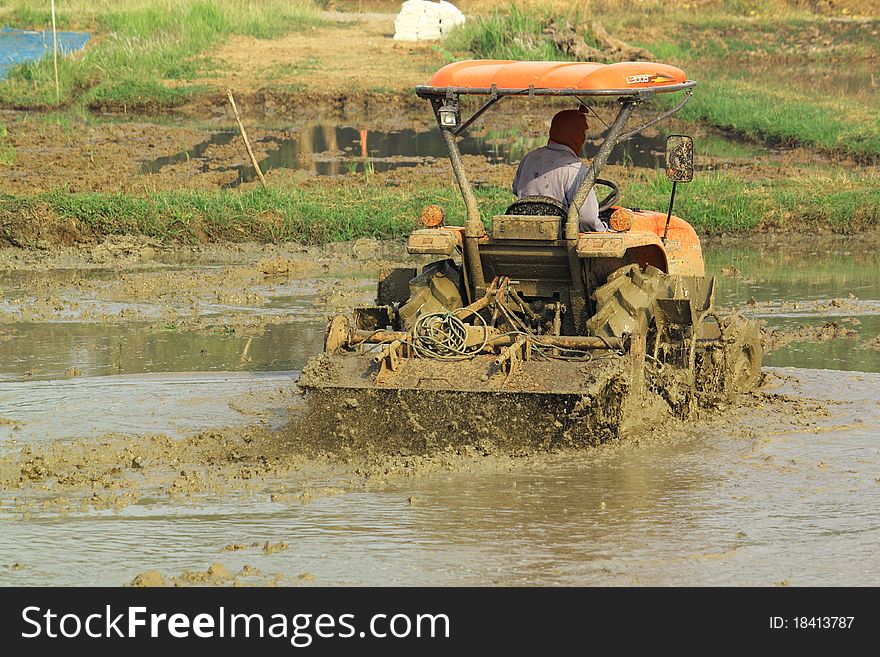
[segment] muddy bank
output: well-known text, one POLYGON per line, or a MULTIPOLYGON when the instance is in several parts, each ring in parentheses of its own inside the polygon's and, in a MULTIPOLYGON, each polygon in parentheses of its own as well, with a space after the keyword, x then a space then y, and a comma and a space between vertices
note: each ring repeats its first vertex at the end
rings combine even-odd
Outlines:
POLYGON ((166 245, 142 236, 108 236, 102 240, 65 245, 50 249, 0 248, 0 272, 50 272, 58 270, 91 270, 106 269, 126 271, 135 271, 160 267, 212 266, 247 267, 250 271, 247 276, 257 278, 314 277, 331 266, 343 276, 369 262, 396 261, 404 255, 400 241, 385 241, 366 238, 349 242, 339 242, 310 246, 295 243, 267 244, 246 241, 231 243, 188 245, 166 245))
POLYGON ((417 264, 421 259, 407 257, 397 244, 368 239, 305 249, 296 245, 268 246, 250 244, 189 249, 161 248, 148 241, 124 238, 108 240, 93 246, 45 251, 0 250, 0 323, 68 321, 89 322, 150 321, 158 328, 171 326, 184 331, 223 325, 255 330, 267 322, 280 321, 309 309, 303 305, 306 299, 313 312, 340 310, 372 299, 372 288, 380 270, 409 262, 417 264))
MULTIPOLYGON (((836 322, 827 322, 819 326, 799 326, 787 328, 765 328, 762 335, 765 352, 767 354, 796 342, 824 343, 830 340, 841 339, 858 340, 860 334, 857 330, 841 325, 836 322)), ((859 321, 852 318, 850 322, 859 321)))
MULTIPOLYGON (((148 118, 90 121, 77 117, 44 117, 8 111, 0 113, 6 132, 4 144, 16 157, 0 166, 0 182, 8 193, 18 195, 59 190, 67 192, 120 192, 137 195, 183 188, 205 190, 255 186, 258 181, 232 116, 220 118, 214 123, 151 122, 148 118)), ((369 177, 373 183, 394 185, 400 176, 412 176, 403 170, 415 168, 423 186, 425 180, 452 180, 445 150, 428 104, 415 98, 421 104, 410 111, 377 109, 343 110, 316 104, 310 113, 299 113, 291 120, 266 118, 255 112, 248 113, 248 133, 256 156, 271 185, 329 184, 312 178, 345 177, 348 184, 362 184, 367 163, 376 175, 369 177), (395 175, 382 176, 389 167, 395 175)), ((544 102, 502 107, 482 117, 468 131, 461 149, 472 157, 465 163, 476 184, 486 184, 487 160, 515 165, 524 153, 545 143, 550 116, 564 104, 544 102)), ((702 145, 696 158, 700 171, 734 167, 745 180, 785 179, 786 173, 778 168, 840 162, 856 165, 845 159, 825 157, 804 148, 768 148, 746 143, 721 132, 671 119, 667 130, 688 132, 702 145)), ((616 157, 636 166, 654 169, 662 156, 662 135, 654 128, 618 150, 616 157)), ((589 132, 586 157, 598 148, 604 128, 600 121, 594 121, 589 132)), ((501 188, 509 187, 513 172, 501 167, 495 175, 506 174, 501 188)), ((644 122, 652 112, 650 107, 641 109, 632 122, 644 122)), ((613 107, 596 108, 608 123, 613 107)), ((463 108, 466 114, 477 106, 463 108)))

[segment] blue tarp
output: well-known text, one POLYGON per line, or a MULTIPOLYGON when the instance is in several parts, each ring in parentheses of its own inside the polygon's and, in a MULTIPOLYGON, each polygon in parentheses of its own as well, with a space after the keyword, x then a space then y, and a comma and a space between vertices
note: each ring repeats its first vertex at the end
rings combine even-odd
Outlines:
MULTIPOLYGON (((33 31, 7 28, 3 28, 0 32, 0 79, 5 78, 10 68, 15 65, 25 61, 41 59, 46 53, 52 54, 53 46, 53 36, 51 31, 33 31)), ((83 32, 57 32, 59 55, 70 53, 83 48, 91 35, 83 32)))

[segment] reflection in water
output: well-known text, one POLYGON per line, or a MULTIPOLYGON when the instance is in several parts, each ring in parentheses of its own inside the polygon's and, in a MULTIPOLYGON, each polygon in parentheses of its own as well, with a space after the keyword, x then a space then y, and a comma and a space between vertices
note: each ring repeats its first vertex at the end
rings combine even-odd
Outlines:
POLYGON ((137 435, 160 433, 175 435, 208 428, 253 423, 255 410, 252 402, 246 414, 229 401, 238 394, 268 400, 256 410, 270 410, 274 425, 281 426, 285 423, 286 404, 274 409, 271 394, 279 389, 292 388, 297 372, 192 373, 188 372, 135 375, 117 375, 34 381, 0 382, 0 397, 3 401, 3 414, 15 419, 19 426, 0 424, 0 442, 11 439, 29 444, 65 439, 101 436, 111 432, 137 435))
POLYGON ((306 321, 267 325, 262 334, 251 336, 237 336, 232 328, 201 332, 154 328, 147 324, 130 323, 112 324, 75 322, 6 325, 3 331, 10 337, 0 342, 0 380, 41 379, 57 379, 74 370, 79 375, 94 376, 159 372, 201 372, 289 370, 301 368, 310 354, 318 353, 323 347, 323 321, 316 317, 306 321))
MULTIPOLYGON (((448 154, 442 137, 438 130, 423 132, 412 130, 382 132, 320 124, 302 128, 293 138, 267 138, 262 141, 275 145, 259 163, 263 173, 274 168, 303 170, 318 175, 337 175, 389 170, 400 166, 414 166, 431 159, 445 158, 448 154)), ((514 129, 504 131, 492 130, 482 134, 470 133, 459 142, 460 151, 466 155, 485 155, 494 163, 519 161, 529 151, 546 144, 546 136, 530 137, 514 129)), ((608 163, 655 169, 663 164, 665 135, 657 132, 647 135, 638 135, 615 148, 608 163)), ((213 133, 210 138, 186 151, 142 163, 142 173, 157 173, 163 166, 202 158, 210 146, 227 144, 238 135, 235 131, 213 133)), ((714 135, 710 140, 696 146, 700 154, 750 153, 755 149, 714 135)), ((237 179, 228 185, 233 187, 257 179, 256 171, 249 163, 219 168, 210 158, 204 158, 201 171, 236 171, 237 179)), ((582 152, 582 157, 593 158, 598 151, 603 137, 594 137, 587 142, 582 152)))

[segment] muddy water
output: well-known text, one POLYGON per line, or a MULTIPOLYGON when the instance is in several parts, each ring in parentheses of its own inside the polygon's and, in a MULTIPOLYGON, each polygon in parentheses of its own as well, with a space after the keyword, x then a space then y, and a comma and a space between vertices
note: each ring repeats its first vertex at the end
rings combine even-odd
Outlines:
MULTIPOLYGON (((4 278, 4 322, 0 326, 0 584, 123 584, 154 568, 167 583, 268 584, 880 584, 880 562, 875 547, 880 537, 880 359, 875 346, 880 312, 880 268, 875 250, 834 239, 792 255, 787 245, 720 245, 707 248, 708 268, 719 276, 719 304, 739 306, 790 339, 768 356, 768 385, 739 406, 703 416, 698 421, 592 450, 513 456, 491 449, 341 458, 298 451, 308 437, 292 436, 282 426, 303 408, 293 388, 293 369, 320 346, 323 316, 337 304, 368 294, 366 274, 260 282, 260 298, 235 299, 230 287, 222 310, 197 293, 189 300, 203 321, 161 332, 154 321, 81 313, 87 301, 118 304, 111 271, 90 272, 99 283, 76 283, 77 309, 52 310, 60 316, 26 318, 19 307, 38 304, 48 286, 40 273, 17 272, 4 278), (210 328, 210 318, 245 313, 281 319, 248 336, 210 328), (832 321, 852 334, 809 332, 832 321), (113 361, 113 339, 131 355, 113 361), (76 362, 79 376, 62 372, 76 362)), ((145 316, 161 317, 168 302, 160 293, 136 300, 145 316)), ((195 263, 182 270, 195 280, 218 266, 195 263)), ((60 298, 70 298, 63 287, 51 289, 60 298)), ((167 273, 154 266, 144 276, 167 273)), ((162 279, 181 290, 180 279, 162 279)))
POLYGON ((872 244, 858 244, 858 240, 832 240, 816 238, 814 245, 804 244, 794 254, 782 244, 766 248, 751 248, 740 246, 708 248, 706 258, 708 271, 718 277, 717 304, 737 308, 745 315, 764 321, 768 330, 786 337, 784 346, 774 349, 765 359, 766 364, 774 366, 880 372, 880 351, 876 347, 876 336, 880 335, 880 256, 872 244), (829 325, 836 327, 835 331, 826 331, 817 338, 816 331, 829 325))

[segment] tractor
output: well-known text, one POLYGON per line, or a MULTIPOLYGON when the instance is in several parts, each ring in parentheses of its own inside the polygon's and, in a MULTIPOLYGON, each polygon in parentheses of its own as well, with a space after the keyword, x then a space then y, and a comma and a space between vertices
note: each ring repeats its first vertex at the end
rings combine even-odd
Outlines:
POLYGON ((694 174, 692 138, 671 134, 666 141, 665 164, 672 191, 666 212, 626 206, 616 183, 598 177, 616 146, 683 109, 697 85, 678 67, 649 62, 595 63, 467 60, 445 66, 415 93, 429 102, 449 153, 452 170, 466 209, 463 225, 453 225, 439 206, 428 205, 405 243, 408 254, 434 259, 421 267, 396 268, 380 273, 375 304, 329 319, 323 353, 311 359, 299 377, 314 428, 348 445, 383 438, 411 448, 484 440, 548 446, 594 444, 611 440, 672 417, 687 418, 700 407, 726 401, 759 385, 763 352, 758 325, 737 314, 722 315, 715 309, 715 278, 706 276, 700 241, 692 226, 672 213, 677 184, 690 182, 694 174), (550 196, 514 199, 503 215, 483 217, 467 175, 456 139, 498 102, 540 98, 571 99, 583 107, 591 100, 613 101, 619 109, 568 208, 550 196), (583 233, 578 230, 579 207, 596 186, 609 188, 598 209, 608 231, 583 233), (652 111, 647 122, 627 127, 635 109, 660 94, 678 94, 667 109, 652 111), (462 101, 474 95, 484 102, 467 118, 463 118, 462 101))

